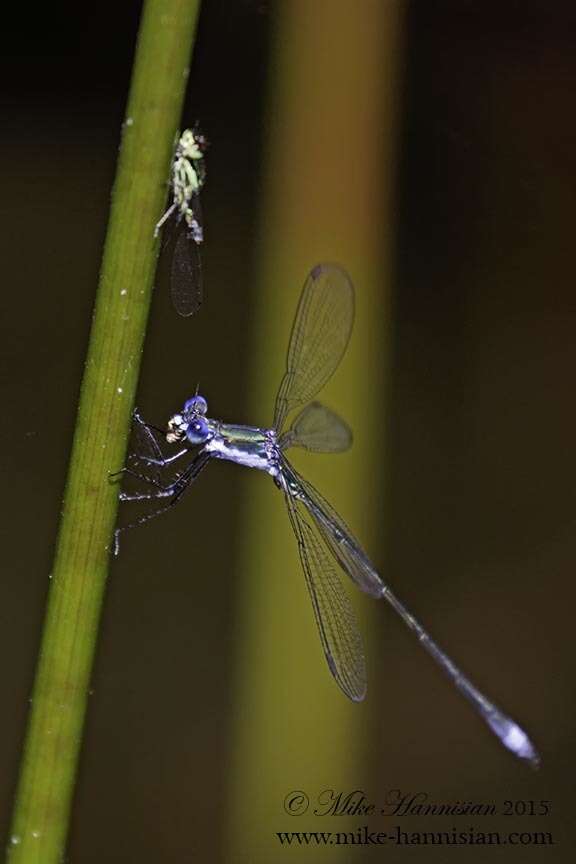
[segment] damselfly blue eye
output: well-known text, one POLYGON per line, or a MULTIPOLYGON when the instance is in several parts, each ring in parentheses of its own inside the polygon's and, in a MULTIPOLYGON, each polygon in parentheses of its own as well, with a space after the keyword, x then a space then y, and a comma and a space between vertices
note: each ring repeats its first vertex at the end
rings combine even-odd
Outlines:
POLYGON ((207 421, 202 417, 198 417, 189 423, 187 428, 186 435, 189 442, 194 445, 203 443, 209 436, 209 429, 207 421))
POLYGON ((183 409, 187 412, 195 413, 205 415, 207 411, 208 406, 206 401, 203 397, 199 395, 195 395, 195 396, 186 401, 183 409))

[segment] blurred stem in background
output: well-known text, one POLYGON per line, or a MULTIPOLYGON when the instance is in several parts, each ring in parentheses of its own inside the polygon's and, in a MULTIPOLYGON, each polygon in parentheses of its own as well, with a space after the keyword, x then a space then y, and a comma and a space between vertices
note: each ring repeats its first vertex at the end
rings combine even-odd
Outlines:
POLYGON ((158 245, 152 238, 166 196, 169 167, 184 96, 200 0, 148 0, 144 5, 95 309, 82 387, 71 459, 30 714, 8 852, 10 864, 52 864, 63 860, 69 817, 109 557, 109 549, 116 516, 118 487, 109 482, 109 474, 123 464, 149 306, 158 245))
MULTIPOLYGON (((252 391, 245 418, 263 426, 271 423, 275 392, 283 372, 290 327, 303 281, 312 265, 324 260, 340 262, 350 273, 356 289, 356 322, 346 359, 320 398, 352 424, 355 435, 354 449, 347 455, 294 457, 297 466, 337 508, 378 564, 377 542, 382 535, 383 434, 385 415, 384 373, 387 356, 388 289, 393 229, 391 215, 402 0, 366 0, 361 4, 343 0, 312 3, 307 0, 279 2, 268 106, 269 128, 264 171, 258 269, 260 290, 255 300, 253 324, 252 391)), ((341 819, 330 822, 313 815, 313 799, 322 789, 356 789, 362 784, 370 742, 370 673, 367 704, 349 704, 334 682, 325 663, 283 499, 267 478, 249 478, 249 497, 244 503, 238 585, 237 678, 231 742, 231 822, 227 860, 236 861, 241 850, 253 864, 270 861, 277 852, 274 830, 345 830, 341 819), (295 820, 283 810, 284 799, 291 790, 303 790, 312 800, 308 814, 295 820)), ((348 583, 364 634, 368 635, 368 602, 348 583)), ((299 849, 299 860, 320 860, 324 852, 299 849)), ((368 651, 368 671, 379 661, 368 651)))

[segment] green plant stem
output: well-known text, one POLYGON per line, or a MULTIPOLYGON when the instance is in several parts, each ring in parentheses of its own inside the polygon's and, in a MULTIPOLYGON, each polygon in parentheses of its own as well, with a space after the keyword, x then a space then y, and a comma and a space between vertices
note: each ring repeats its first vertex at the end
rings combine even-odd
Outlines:
POLYGON ((108 474, 123 464, 158 251, 152 234, 166 196, 166 182, 183 100, 200 0, 149 0, 144 4, 95 309, 50 590, 8 850, 10 864, 51 864, 63 858, 92 667, 117 507, 118 488, 108 482, 108 474))

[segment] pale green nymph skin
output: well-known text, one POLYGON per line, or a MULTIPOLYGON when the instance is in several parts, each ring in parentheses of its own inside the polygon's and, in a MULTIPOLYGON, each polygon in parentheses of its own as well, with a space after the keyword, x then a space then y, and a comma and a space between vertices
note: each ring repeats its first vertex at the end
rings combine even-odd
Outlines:
POLYGON ((203 158, 203 154, 192 130, 186 129, 182 134, 176 149, 176 155, 173 168, 173 181, 174 197, 181 209, 189 202, 193 194, 197 193, 202 186, 201 179, 191 161, 196 161, 203 158))
POLYGON ((157 224, 155 230, 156 237, 159 229, 175 210, 179 212, 180 218, 184 218, 187 225, 192 231, 197 243, 202 242, 202 230, 196 219, 191 203, 194 196, 198 194, 203 185, 205 174, 202 164, 204 139, 196 135, 193 130, 187 129, 182 132, 177 144, 172 165, 172 175, 171 184, 173 192, 173 203, 164 214, 157 224))

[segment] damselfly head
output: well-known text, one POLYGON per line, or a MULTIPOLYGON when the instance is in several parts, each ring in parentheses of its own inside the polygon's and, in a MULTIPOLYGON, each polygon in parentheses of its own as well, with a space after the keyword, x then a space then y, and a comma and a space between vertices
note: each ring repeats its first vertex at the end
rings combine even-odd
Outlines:
POLYGON ((208 424, 204 417, 208 408, 206 400, 200 395, 196 394, 185 402, 182 412, 174 415, 169 421, 166 436, 167 443, 175 443, 185 441, 195 445, 202 443, 208 439, 210 433, 208 424))

